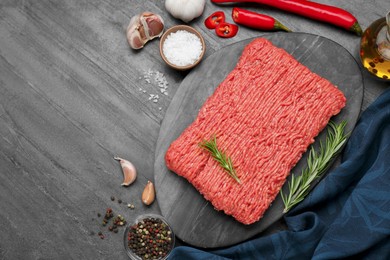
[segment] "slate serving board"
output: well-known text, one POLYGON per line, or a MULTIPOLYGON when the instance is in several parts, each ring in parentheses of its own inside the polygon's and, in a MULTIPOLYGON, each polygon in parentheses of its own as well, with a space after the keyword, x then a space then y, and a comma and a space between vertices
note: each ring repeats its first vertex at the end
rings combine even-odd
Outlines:
MULTIPOLYGON (((265 214, 258 222, 250 225, 245 225, 238 222, 232 217, 214 209, 187 180, 173 173, 166 168, 164 159, 165 153, 168 147, 196 117, 199 109, 219 84, 235 66, 244 47, 254 39, 248 39, 223 48, 211 55, 186 76, 175 95, 167 111, 161 127, 156 149, 155 160, 155 183, 158 202, 162 213, 171 225, 178 238, 191 245, 206 248, 212 248, 233 245, 259 234, 282 217, 283 204, 279 195, 265 214)), ((267 38, 275 45, 284 49, 314 72, 329 80, 343 91, 347 99, 347 105, 340 114, 333 118, 336 123, 344 119, 348 121, 346 131, 352 131, 360 113, 363 95, 363 84, 361 71, 355 60, 348 51, 338 44, 324 37, 303 33, 273 33, 260 36, 267 38)), ((306 154, 291 172, 299 173, 306 164, 306 154)), ((325 130, 316 139, 316 144, 325 137, 325 130)), ((286 183, 282 189, 286 189, 286 183)))

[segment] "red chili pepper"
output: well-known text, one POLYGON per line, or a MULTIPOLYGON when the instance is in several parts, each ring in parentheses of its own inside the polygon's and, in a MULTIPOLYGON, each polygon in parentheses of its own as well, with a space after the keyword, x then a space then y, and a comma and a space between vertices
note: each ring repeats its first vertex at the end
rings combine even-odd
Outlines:
POLYGON ((288 32, 292 31, 289 29, 277 20, 270 16, 250 11, 235 7, 232 11, 232 17, 235 23, 246 26, 251 28, 258 29, 266 31, 273 30, 283 30, 288 32))
POLYGON ((225 16, 224 12, 220 11, 216 11, 218 12, 215 12, 208 17, 206 18, 205 23, 204 21, 206 27, 209 29, 214 29, 216 28, 218 24, 225 22, 225 16))
POLYGON ((346 29, 355 33, 360 36, 362 35, 362 30, 356 18, 352 14, 347 11, 337 7, 304 0, 237 0, 211 0, 211 2, 216 3, 241 3, 248 2, 262 4, 270 6, 316 20, 329 23, 346 29))
POLYGON ((225 38, 229 38, 233 37, 237 34, 238 30, 238 26, 237 25, 224 22, 217 25, 216 29, 215 27, 216 34, 220 37, 225 38))

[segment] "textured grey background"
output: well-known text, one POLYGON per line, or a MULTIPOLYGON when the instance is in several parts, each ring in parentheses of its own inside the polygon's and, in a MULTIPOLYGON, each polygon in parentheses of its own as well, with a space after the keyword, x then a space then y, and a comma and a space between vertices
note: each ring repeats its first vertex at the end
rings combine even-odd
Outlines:
MULTIPOLYGON (((153 179, 155 151, 161 123, 170 102, 186 74, 167 68, 159 55, 158 40, 152 41, 141 51, 133 51, 128 47, 125 36, 125 30, 131 17, 145 10, 159 13, 165 20, 167 28, 182 23, 166 13, 163 0, 148 1, 142 0, 110 1, 104 0, 71 0, 65 1, 53 0, 2 0, 0 4, 0 228, 0 259, 126 259, 121 234, 109 235, 102 241, 96 235, 100 228, 97 214, 110 207, 130 220, 143 212, 159 213, 159 201, 150 207, 145 207, 141 204, 140 195, 148 179, 153 179), (149 102, 148 95, 157 92, 156 86, 145 81, 144 75, 149 70, 163 73, 169 84, 169 96, 160 95, 158 103, 149 102), (111 158, 116 155, 134 162, 139 172, 138 180, 129 188, 120 187, 122 176, 118 163, 111 158), (109 199, 113 195, 134 204, 137 208, 133 211, 109 199)), ((296 32, 305 32, 320 35, 335 41, 344 47, 358 60, 359 37, 335 27, 270 8, 252 5, 245 5, 248 9, 272 15, 296 32)), ((203 16, 189 23, 203 34, 207 45, 206 58, 226 45, 257 36, 263 33, 241 27, 236 38, 222 39, 203 26, 203 19, 216 10, 224 10, 229 22, 231 7, 214 6, 208 0, 203 16)), ((390 10, 390 2, 386 0, 356 0, 352 1, 318 0, 318 2, 336 5, 353 13, 364 28, 390 10)), ((390 84, 372 78, 364 73, 365 88, 363 110, 390 84)))

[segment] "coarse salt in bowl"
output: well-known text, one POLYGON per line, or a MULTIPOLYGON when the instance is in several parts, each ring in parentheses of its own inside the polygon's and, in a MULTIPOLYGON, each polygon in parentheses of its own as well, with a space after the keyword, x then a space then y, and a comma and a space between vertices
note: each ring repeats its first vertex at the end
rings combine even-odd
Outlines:
POLYGON ((182 70, 186 70, 190 69, 194 67, 200 62, 204 55, 205 51, 205 43, 203 38, 200 33, 191 26, 183 25, 178 25, 170 28, 163 34, 160 40, 160 53, 164 61, 171 67, 175 69, 182 70))
POLYGON ((170 226, 164 217, 156 214, 144 214, 137 217, 134 222, 129 224, 126 228, 124 234, 124 244, 127 255, 132 259, 137 260, 148 259, 163 260, 167 259, 175 244, 175 236, 170 226))

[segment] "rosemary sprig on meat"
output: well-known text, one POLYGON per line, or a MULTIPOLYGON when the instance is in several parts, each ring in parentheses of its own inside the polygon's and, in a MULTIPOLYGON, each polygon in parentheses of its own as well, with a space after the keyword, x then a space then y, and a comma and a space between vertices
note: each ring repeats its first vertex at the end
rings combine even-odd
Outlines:
POLYGON ((325 142, 326 143, 320 142, 319 150, 317 153, 312 145, 307 160, 307 167, 302 170, 302 173, 299 177, 292 173, 291 180, 288 184, 289 194, 283 194, 282 189, 280 192, 285 207, 283 213, 288 212, 293 207, 302 201, 309 193, 311 184, 317 179, 321 177, 330 167, 330 162, 338 155, 346 141, 349 134, 344 134, 346 124, 346 120, 337 125, 331 121, 328 124, 327 136, 325 142))
POLYGON ((238 178, 232 163, 231 158, 226 155, 225 153, 220 150, 219 149, 217 145, 217 140, 215 135, 209 140, 204 140, 198 145, 202 148, 209 152, 211 155, 228 174, 236 181, 240 184, 241 184, 241 182, 239 178, 238 178))

